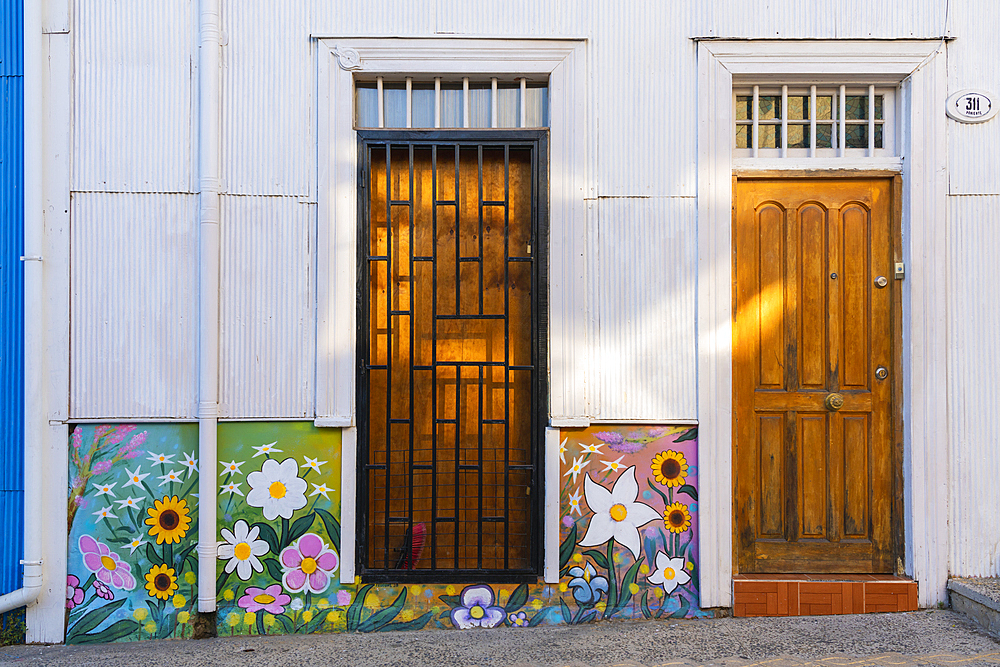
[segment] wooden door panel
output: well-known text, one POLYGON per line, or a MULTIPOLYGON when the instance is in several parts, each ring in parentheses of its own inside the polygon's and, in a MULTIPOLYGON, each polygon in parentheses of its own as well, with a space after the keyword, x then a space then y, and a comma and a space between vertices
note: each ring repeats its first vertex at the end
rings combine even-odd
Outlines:
POLYGON ((895 368, 892 324, 893 290, 874 287, 875 275, 891 276, 892 182, 887 180, 804 180, 743 180, 737 181, 734 231, 735 261, 734 393, 735 397, 737 565, 741 572, 888 572, 892 570, 892 426, 894 422, 891 383, 874 378, 875 367, 895 368), (839 411, 830 409, 825 399, 835 392, 844 400, 839 411))

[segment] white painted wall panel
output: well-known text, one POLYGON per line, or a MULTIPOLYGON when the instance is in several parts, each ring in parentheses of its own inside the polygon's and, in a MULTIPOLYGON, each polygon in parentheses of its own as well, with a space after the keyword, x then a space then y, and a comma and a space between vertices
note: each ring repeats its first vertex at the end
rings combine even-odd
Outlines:
POLYGON ((696 198, 601 198, 598 203, 597 229, 590 232, 589 290, 592 310, 593 417, 599 420, 629 420, 668 421, 676 419, 696 419, 695 305, 697 262, 696 198))
POLYGON ((596 19, 597 5, 606 4, 618 7, 619 3, 596 3, 591 0, 514 0, 507 2, 496 2, 492 0, 436 0, 436 30, 440 33, 454 33, 463 35, 573 37, 585 35, 593 29, 596 19))
POLYGON ((73 26, 74 52, 74 132, 72 188, 77 191, 150 192, 192 192, 193 129, 196 22, 192 0, 77 0, 73 26))
POLYGON ((689 39, 694 18, 692 9, 697 3, 660 2, 656 3, 615 3, 599 2, 594 5, 593 21, 590 27, 593 37, 598 144, 598 187, 600 196, 662 196, 695 195, 697 183, 696 127, 697 117, 697 72, 696 43, 689 39))
POLYGON ((222 156, 223 192, 231 194, 272 195, 308 195, 314 191, 316 151, 314 88, 316 67, 310 38, 310 7, 306 1, 241 0, 223 3, 223 30, 228 40, 223 50, 223 135, 222 156))
POLYGON ((311 0, 313 20, 311 26, 315 33, 326 36, 360 36, 430 35, 434 33, 437 8, 433 1, 395 0, 380 0, 376 3, 369 0, 311 0))
POLYGON ((949 350, 950 383, 948 388, 950 453, 947 463, 950 475, 951 574, 959 576, 1000 576, 1000 523, 996 519, 1000 503, 1000 446, 1000 417, 996 406, 1000 403, 1000 336, 1000 283, 996 279, 996 258, 1000 253, 1000 228, 991 223, 1000 211, 1000 196, 951 196, 949 200, 948 218, 952 243, 949 249, 951 294, 949 318, 951 335, 949 350))
MULTIPOLYGON (((953 0, 953 33, 957 39, 948 45, 949 93, 971 88, 983 88, 1000 97, 1000 62, 996 45, 997 36, 1000 32, 1000 5, 994 2, 984 3, 973 0, 953 0)), ((949 119, 949 164, 950 194, 1000 194, 1000 123, 994 121, 978 124, 966 124, 949 119)))
POLYGON ((196 195, 76 193, 71 198, 70 413, 72 418, 190 418, 196 415, 196 368, 197 212, 196 195))
POLYGON ((220 415, 225 418, 275 418, 312 417, 314 412, 315 338, 315 273, 312 267, 315 253, 315 206, 287 197, 223 196, 221 212, 221 240, 222 248, 220 313, 221 327, 220 350, 220 415))

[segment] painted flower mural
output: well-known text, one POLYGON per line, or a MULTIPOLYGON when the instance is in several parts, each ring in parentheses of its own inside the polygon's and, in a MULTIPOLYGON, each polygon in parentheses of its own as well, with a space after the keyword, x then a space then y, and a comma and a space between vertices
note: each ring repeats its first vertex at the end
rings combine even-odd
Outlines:
POLYGON ((108 546, 97 541, 89 535, 82 535, 79 540, 78 545, 83 557, 84 565, 97 576, 99 581, 118 589, 125 590, 132 590, 137 583, 131 573, 131 567, 120 559, 108 546))
POLYGON ((169 567, 165 564, 161 564, 152 567, 149 572, 145 575, 146 583, 145 587, 151 597, 158 598, 162 600, 168 600, 178 588, 177 580, 174 569, 169 567))
POLYGON ((280 463, 272 459, 265 460, 260 471, 247 474, 247 483, 252 487, 246 497, 246 502, 251 506, 261 508, 265 519, 271 521, 280 516, 284 519, 290 519, 294 511, 303 508, 306 504, 305 492, 307 488, 306 482, 297 476, 298 466, 294 458, 287 458, 280 463))
POLYGON ((226 573, 231 573, 235 569, 240 580, 248 580, 253 572, 263 572, 264 567, 259 558, 267 554, 270 548, 266 540, 257 539, 260 532, 260 526, 249 527, 246 521, 241 519, 236 522, 232 531, 223 527, 221 533, 226 543, 219 546, 218 551, 218 558, 228 560, 225 569, 226 573))
POLYGON ((245 590, 245 594, 237 601, 240 607, 251 613, 262 611, 276 615, 284 612, 284 608, 291 600, 289 595, 282 593, 281 585, 275 584, 264 589, 253 587, 249 587, 245 590))
POLYGON ((597 576, 597 571, 589 561, 584 568, 576 566, 569 569, 568 574, 571 578, 568 587, 574 590, 573 595, 579 605, 594 605, 601 600, 601 595, 608 593, 608 579, 602 576, 597 576))
POLYGON ((280 561, 285 569, 282 579, 283 586, 289 591, 298 592, 305 590, 317 594, 326 591, 330 584, 332 575, 339 567, 339 560, 335 552, 326 545, 320 536, 313 533, 308 533, 299 539, 296 544, 288 547, 281 552, 280 561))
POLYGON ((660 514, 650 506, 637 501, 639 490, 635 475, 635 466, 631 466, 621 474, 610 491, 593 481, 588 473, 584 481, 585 490, 584 494, 588 505, 594 513, 586 534, 579 544, 583 546, 595 546, 603 544, 612 539, 630 550, 635 558, 639 558, 641 545, 638 528, 660 518, 660 514))
POLYGON ((691 578, 685 568, 685 560, 681 558, 671 558, 663 552, 658 552, 655 559, 656 570, 648 576, 647 581, 652 584, 661 586, 665 594, 669 595, 680 585, 688 583, 691 578))
POLYGON ((492 628, 502 624, 506 616, 504 608, 494 605, 495 597, 491 587, 484 585, 466 587, 460 595, 461 605, 452 610, 450 616, 454 625, 462 630, 475 627, 492 628))
POLYGON ((154 507, 146 510, 149 516, 144 523, 150 526, 148 533, 152 537, 156 537, 156 544, 178 544, 186 534, 191 522, 186 500, 173 496, 154 501, 154 507))

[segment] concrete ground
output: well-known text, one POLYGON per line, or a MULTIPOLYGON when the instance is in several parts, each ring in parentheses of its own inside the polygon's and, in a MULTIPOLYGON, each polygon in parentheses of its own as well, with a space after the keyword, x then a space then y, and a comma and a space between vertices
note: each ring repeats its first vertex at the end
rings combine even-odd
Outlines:
POLYGON ((1000 664, 1000 643, 959 614, 948 610, 926 610, 908 613, 818 617, 605 622, 591 625, 460 631, 446 630, 360 634, 220 638, 205 640, 154 641, 96 646, 15 646, 0 649, 0 665, 134 667, 158 666, 183 667, 200 665, 251 667, 389 666, 412 667, 423 665, 449 666, 654 667, 694 665, 738 667, 805 667, 945 665, 975 666, 1000 664))

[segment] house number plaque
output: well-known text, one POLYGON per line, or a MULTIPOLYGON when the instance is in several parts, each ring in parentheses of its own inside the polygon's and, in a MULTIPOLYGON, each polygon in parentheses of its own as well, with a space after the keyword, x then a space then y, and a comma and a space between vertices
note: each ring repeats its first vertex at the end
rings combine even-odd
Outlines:
POLYGON ((997 112, 997 101, 992 94, 982 90, 967 89, 955 93, 948 98, 946 105, 946 112, 949 117, 960 122, 971 123, 985 122, 994 116, 997 112))

